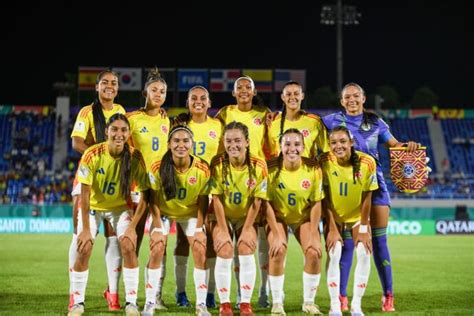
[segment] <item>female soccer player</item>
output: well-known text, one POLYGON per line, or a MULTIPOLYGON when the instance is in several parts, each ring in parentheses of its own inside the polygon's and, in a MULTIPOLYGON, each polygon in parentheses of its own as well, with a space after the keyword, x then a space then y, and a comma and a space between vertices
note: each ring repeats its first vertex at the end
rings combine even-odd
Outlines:
MULTIPOLYGON (((152 192, 151 205, 153 222, 150 237, 150 257, 147 265, 148 281, 146 285, 146 303, 142 315, 153 315, 155 307, 156 291, 161 271, 160 267, 166 246, 167 238, 169 231, 169 220, 175 220, 181 227, 187 237, 192 250, 194 261, 194 279, 196 295, 196 315, 206 316, 210 315, 206 307, 207 282, 206 259, 206 236, 203 227, 203 221, 208 205, 208 184, 210 176, 210 171, 206 162, 197 157, 190 154, 193 146, 193 135, 190 129, 184 126, 174 126, 170 132, 168 138, 168 150, 160 161, 153 162, 149 173, 152 192)), ((135 216, 142 216, 138 212, 135 216)))
MULTIPOLYGON (((355 83, 349 83, 342 89, 340 102, 346 111, 323 116, 323 122, 329 130, 341 125, 347 127, 351 133, 354 140, 355 149, 371 155, 377 161, 377 177, 379 189, 372 194, 372 204, 370 221, 372 229, 372 239, 374 254, 374 259, 383 288, 382 305, 382 310, 388 312, 395 311, 393 296, 392 277, 392 265, 387 242, 387 231, 390 207, 390 196, 383 175, 377 147, 379 143, 389 147, 407 146, 409 151, 414 151, 420 145, 412 141, 401 143, 392 135, 387 124, 375 114, 364 110, 364 104, 366 100, 364 89, 355 83)), ((343 312, 349 309, 346 291, 347 283, 351 267, 352 255, 348 250, 354 248, 353 240, 349 238, 344 240, 344 247, 347 252, 347 257, 341 257, 341 303, 343 312)))
POLYGON ((277 157, 280 153, 280 137, 286 129, 294 128, 298 129, 304 137, 305 146, 302 155, 303 157, 316 158, 318 154, 329 150, 327 143, 327 134, 326 129, 321 119, 318 115, 307 113, 301 109, 301 103, 304 98, 302 87, 297 81, 289 81, 284 86, 281 94, 281 98, 284 103, 281 114, 276 115, 271 123, 268 134, 271 153, 272 157, 277 157))
MULTIPOLYGON (((81 210, 78 221, 77 256, 71 275, 70 286, 73 304, 69 310, 69 315, 81 315, 84 311, 85 290, 87 284, 89 268, 88 264, 92 249, 94 239, 97 235, 98 227, 103 219, 108 221, 119 238, 121 250, 124 260, 123 276, 126 295, 126 303, 125 311, 127 315, 139 315, 136 304, 138 285, 139 268, 133 240, 122 237, 131 220, 130 211, 127 203, 130 199, 130 187, 132 182, 136 183, 138 192, 148 190, 148 182, 145 163, 140 152, 126 144, 130 135, 129 122, 123 114, 118 113, 111 116, 106 127, 106 133, 107 141, 90 147, 85 151, 80 164, 78 174, 81 185, 81 210)), ((144 208, 143 201, 139 207, 144 208)))
MULTIPOLYGON (((378 189, 375 159, 369 155, 355 150, 353 146, 354 142, 349 131, 346 127, 340 126, 334 128, 329 134, 329 140, 330 152, 320 155, 320 161, 323 172, 325 192, 328 200, 324 202, 325 213, 333 217, 337 228, 333 226, 328 229, 331 231, 338 230, 341 235, 345 231, 350 231, 356 247, 357 264, 354 273, 353 297, 351 303, 351 316, 363 316, 361 301, 366 289, 370 273, 370 255, 372 251, 372 246, 369 226, 372 192, 378 189)), ((346 250, 340 242, 340 235, 335 238, 326 238, 329 255, 329 261, 327 279, 328 288, 331 299, 331 310, 329 314, 342 316, 339 298, 339 259, 348 251, 352 253, 352 249, 346 250)))
MULTIPOLYGON (((244 76, 237 79, 234 83, 234 88, 232 94, 236 100, 236 105, 228 105, 220 109, 216 116, 225 125, 234 121, 242 123, 247 126, 249 133, 250 145, 250 149, 253 155, 260 159, 264 160, 270 157, 270 149, 268 145, 267 127, 265 123, 266 115, 270 113, 270 109, 263 105, 257 93, 253 79, 247 76, 244 76), (254 99, 257 99, 258 104, 254 104, 254 99)), ((267 288, 268 260, 268 245, 264 229, 263 223, 259 223, 258 230, 258 251, 261 281, 258 304, 262 307, 269 307, 267 288)), ((238 273, 240 269, 236 254, 234 258, 234 270, 236 273, 237 284, 239 279, 238 273)), ((237 301, 237 307, 240 301, 240 286, 238 286, 237 301)))
POLYGON ((287 251, 288 227, 293 232, 302 249, 304 256, 303 287, 303 298, 302 312, 314 315, 322 315, 314 301, 316 296, 320 280, 321 261, 322 251, 319 227, 321 215, 321 201, 324 197, 322 186, 322 172, 316 161, 302 156, 305 151, 303 134, 297 128, 289 128, 280 137, 281 152, 278 157, 271 160, 268 165, 269 169, 269 202, 266 203, 267 207, 268 237, 270 249, 269 281, 273 300, 272 315, 285 315, 283 304, 284 269, 287 251))
POLYGON ((239 122, 232 122, 224 127, 224 142, 225 152, 215 157, 211 165, 212 173, 212 189, 214 213, 217 223, 213 227, 213 236, 214 246, 217 256, 215 268, 215 276, 220 302, 220 315, 225 316, 234 315, 230 304, 231 266, 235 247, 237 248, 241 270, 239 275, 241 296, 240 315, 249 316, 253 314, 250 302, 255 283, 256 273, 256 265, 254 256, 257 240, 257 229, 255 221, 260 208, 262 199, 266 200, 267 178, 267 170, 265 161, 251 156, 249 148, 249 132, 247 127, 239 122), (237 242, 234 246, 231 235, 236 235, 237 242))
MULTIPOLYGON (((218 152, 220 147, 223 127, 221 122, 217 119, 210 117, 207 113, 211 103, 208 90, 204 86, 197 85, 189 89, 186 102, 189 112, 181 114, 176 121, 189 127, 192 131, 194 135, 194 139, 193 154, 209 163, 218 152)), ((177 291, 176 296, 178 306, 190 306, 185 290, 186 286, 187 264, 189 253, 189 245, 186 237, 182 229, 178 225, 177 230, 177 240, 175 250, 175 274, 177 291)), ((205 221, 207 238, 207 265, 209 272, 208 292, 206 300, 206 306, 212 308, 216 306, 214 294, 215 288, 214 272, 215 260, 215 253, 213 249, 211 230, 208 221, 205 221)))
MULTIPOLYGON (((124 108, 120 105, 114 103, 119 87, 117 74, 110 70, 104 70, 98 74, 96 82, 96 88, 97 96, 92 104, 82 108, 77 116, 71 136, 73 149, 82 154, 86 149, 95 144, 106 141, 105 130, 106 123, 110 117, 116 113, 125 113, 124 108)), ((121 269, 121 258, 118 239, 109 223, 104 220, 104 227, 106 239, 105 250, 105 258, 108 281, 108 287, 104 293, 104 296, 108 304, 109 310, 120 310, 118 291, 121 269)), ((69 271, 71 272, 76 259, 77 249, 77 223, 80 206, 79 197, 81 193, 81 184, 78 180, 77 172, 72 191, 73 201, 73 221, 75 233, 74 232, 69 251, 69 271)), ((72 298, 71 296, 70 308, 72 305, 72 298)))
MULTIPOLYGON (((158 69, 155 68, 150 70, 149 74, 142 93, 145 98, 145 106, 138 110, 127 114, 131 127, 131 134, 130 143, 142 152, 147 166, 148 171, 153 161, 161 160, 167 149, 166 143, 170 126, 170 119, 166 116, 162 115, 162 106, 166 100, 167 90, 167 82, 162 78, 158 69)), ((162 288, 166 270, 166 253, 163 259, 161 279, 157 289, 157 295, 155 308, 161 310, 166 310, 167 308, 162 298, 162 288)), ((136 227, 137 239, 137 252, 139 250, 143 236, 148 212, 145 212, 136 227)), ((146 278, 148 274, 145 271, 145 282, 147 282, 146 278)), ((134 191, 134 198, 136 196, 134 191)))

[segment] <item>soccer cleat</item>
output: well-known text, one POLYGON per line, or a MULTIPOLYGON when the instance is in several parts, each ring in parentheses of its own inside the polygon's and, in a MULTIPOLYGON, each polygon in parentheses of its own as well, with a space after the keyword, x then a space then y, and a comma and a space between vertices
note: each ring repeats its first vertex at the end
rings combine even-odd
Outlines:
POLYGON ((109 288, 108 288, 104 291, 103 295, 107 302, 109 311, 117 311, 121 309, 121 306, 120 306, 118 293, 110 293, 109 288))
POLYGON ((344 312, 349 311, 349 305, 347 296, 343 296, 341 295, 339 296, 341 307, 341 311, 344 312))
POLYGON ((155 304, 150 302, 149 302, 147 303, 146 303, 143 310, 141 314, 141 316, 153 316, 155 313, 155 304))
POLYGON ((163 300, 161 294, 157 294, 156 298, 156 302, 154 307, 156 311, 157 310, 168 310, 168 307, 163 300))
POLYGON ((179 292, 181 293, 176 293, 176 302, 179 307, 191 307, 191 303, 189 301, 187 297, 186 292, 179 292))
POLYGON ((304 303, 302 306, 302 312, 312 315, 324 315, 320 312, 319 307, 319 306, 313 303, 304 303))
POLYGON ((205 304, 203 303, 196 306, 196 316, 211 316, 211 313, 209 313, 205 304))
POLYGON ((206 302, 206 306, 209 308, 215 308, 216 306, 215 297, 214 293, 207 293, 206 302))
POLYGON ((392 294, 390 293, 388 293, 388 294, 382 297, 382 311, 387 312, 393 312, 395 311, 394 302, 394 298, 392 294))
POLYGON ((127 301, 125 308, 125 315, 128 316, 140 316, 140 313, 136 304, 128 302, 127 301))
POLYGON ((228 301, 227 303, 222 303, 220 304, 219 313, 220 316, 232 316, 234 315, 233 312, 231 305, 228 301))
POLYGON ((284 311, 284 307, 282 303, 273 303, 271 311, 271 315, 286 315, 286 312, 284 311))
POLYGON ((239 309, 240 313, 241 316, 253 316, 254 314, 251 306, 250 303, 246 303, 242 302, 241 301, 239 309))
POLYGON ((69 308, 68 316, 78 316, 83 314, 84 312, 84 304, 82 301, 81 303, 75 304, 69 308))
POLYGON ((260 293, 260 295, 258 299, 258 305, 259 307, 266 308, 270 307, 270 303, 268 297, 269 296, 265 293, 260 293))

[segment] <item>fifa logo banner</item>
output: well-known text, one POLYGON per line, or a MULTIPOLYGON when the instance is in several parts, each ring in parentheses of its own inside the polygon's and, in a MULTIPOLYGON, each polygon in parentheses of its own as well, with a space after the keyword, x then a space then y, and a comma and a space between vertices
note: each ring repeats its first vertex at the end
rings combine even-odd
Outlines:
POLYGON ((390 149, 390 172, 392 181, 397 188, 402 192, 409 193, 416 193, 425 186, 428 176, 428 172, 426 162, 426 147, 421 147, 413 152, 412 153, 408 152, 407 147, 394 147, 390 149))

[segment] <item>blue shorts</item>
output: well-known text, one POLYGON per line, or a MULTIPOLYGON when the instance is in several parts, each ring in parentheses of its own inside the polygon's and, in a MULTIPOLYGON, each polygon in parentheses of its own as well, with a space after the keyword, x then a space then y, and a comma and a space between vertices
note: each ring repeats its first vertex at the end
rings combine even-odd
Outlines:
POLYGON ((391 202, 389 193, 385 181, 382 170, 378 167, 376 172, 377 176, 377 179, 379 187, 380 188, 372 192, 372 205, 385 205, 390 207, 391 202))

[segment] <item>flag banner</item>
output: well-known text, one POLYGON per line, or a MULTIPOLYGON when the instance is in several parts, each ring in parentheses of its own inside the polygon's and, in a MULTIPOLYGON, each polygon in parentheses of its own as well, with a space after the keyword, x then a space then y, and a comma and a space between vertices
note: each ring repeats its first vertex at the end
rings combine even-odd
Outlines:
POLYGON ((78 89, 81 90, 95 90, 95 88, 97 76, 100 72, 106 69, 106 67, 79 67, 78 80, 78 89))
POLYGON ((272 92, 273 90, 273 73, 271 69, 243 69, 243 75, 251 77, 254 80, 255 86, 258 92, 272 92))
MULTIPOLYGON (((171 92, 175 91, 176 87, 176 69, 174 68, 162 68, 158 67, 158 69, 162 78, 166 81, 167 87, 167 92, 171 92)), ((144 81, 142 82, 146 83, 148 76, 149 71, 154 68, 146 68, 144 72, 144 81)), ((143 85, 142 90, 144 86, 145 85, 143 85)))
POLYGON ((209 82, 209 74, 208 69, 178 69, 178 91, 187 91, 195 85, 199 85, 203 86, 208 90, 209 82))
POLYGON ((274 88, 275 92, 281 92, 285 84, 289 81, 295 81, 299 83, 302 87, 304 92, 306 85, 306 70, 298 69, 275 69, 274 88))
POLYGON ((390 147, 390 169, 392 182, 401 192, 410 193, 416 193, 426 185, 428 175, 428 171, 426 161, 426 147, 420 147, 412 153, 408 152, 408 147, 390 147))
POLYGON ((119 82, 119 91, 140 91, 142 88, 142 68, 121 68, 117 67, 112 69, 118 74, 119 82))
POLYGON ((210 90, 213 92, 228 92, 232 91, 235 80, 241 76, 241 69, 210 69, 210 90))

